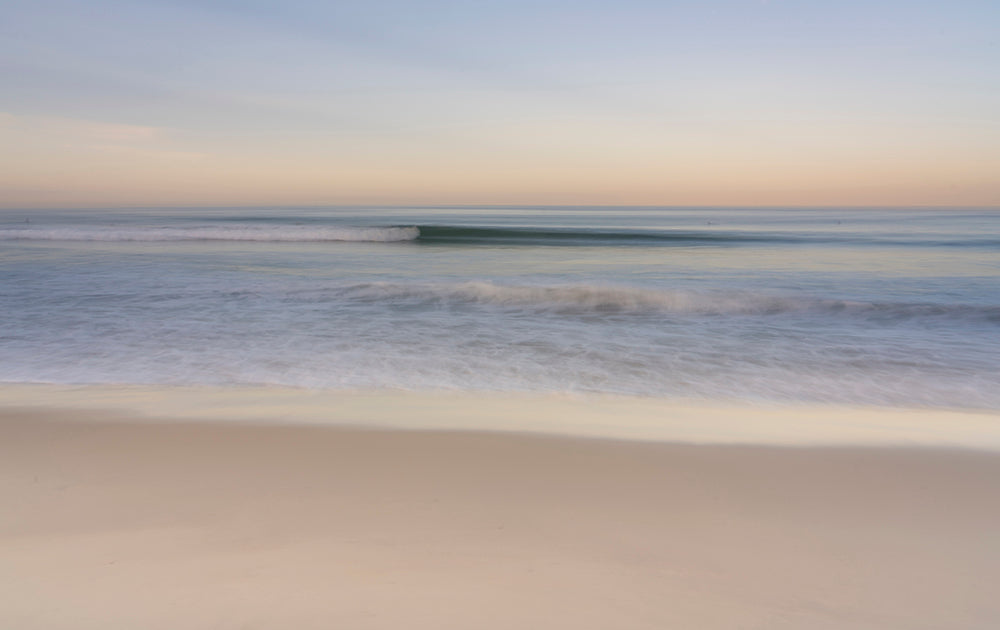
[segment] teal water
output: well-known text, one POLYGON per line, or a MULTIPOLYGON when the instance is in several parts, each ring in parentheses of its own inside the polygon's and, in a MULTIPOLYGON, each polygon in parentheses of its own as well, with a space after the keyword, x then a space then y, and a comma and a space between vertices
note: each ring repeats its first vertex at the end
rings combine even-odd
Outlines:
POLYGON ((284 208, 3 211, 0 219, 0 382, 286 385, 326 389, 375 388, 484 391, 603 392, 668 398, 1000 409, 1000 212, 963 209, 758 209, 473 207, 465 208, 284 208))

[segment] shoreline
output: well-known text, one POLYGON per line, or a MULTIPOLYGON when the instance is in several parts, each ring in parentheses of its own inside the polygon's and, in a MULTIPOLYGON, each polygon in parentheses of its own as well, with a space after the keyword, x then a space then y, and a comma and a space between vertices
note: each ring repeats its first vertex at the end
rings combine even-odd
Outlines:
POLYGON ((1000 410, 907 408, 672 400, 605 394, 535 394, 527 393, 417 392, 397 390, 321 390, 265 386, 181 386, 0 384, 0 409, 85 410, 106 415, 123 414, 144 421, 237 422, 241 424, 292 425, 544 435, 658 443, 799 446, 937 448, 1000 452, 1000 410))
POLYGON ((303 628, 510 628, 514 627, 658 629, 672 626, 722 630, 735 627, 920 629, 930 627, 985 630, 1000 622, 996 588, 1000 581, 1000 455, 959 449, 824 446, 700 445, 500 432, 328 426, 298 422, 169 421, 163 407, 158 418, 96 408, 48 408, 0 408, 0 501, 9 508, 0 517, 0 625, 30 630, 303 628))

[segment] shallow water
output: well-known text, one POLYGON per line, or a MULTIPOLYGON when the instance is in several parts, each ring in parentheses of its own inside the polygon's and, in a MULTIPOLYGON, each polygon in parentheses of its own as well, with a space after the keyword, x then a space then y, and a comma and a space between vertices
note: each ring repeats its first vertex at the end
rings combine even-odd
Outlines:
POLYGON ((281 385, 328 389, 353 388, 541 392, 600 392, 668 398, 1000 409, 1000 212, 963 210, 551 208, 244 208, 240 209, 5 211, 0 226, 0 382, 219 385, 281 385))

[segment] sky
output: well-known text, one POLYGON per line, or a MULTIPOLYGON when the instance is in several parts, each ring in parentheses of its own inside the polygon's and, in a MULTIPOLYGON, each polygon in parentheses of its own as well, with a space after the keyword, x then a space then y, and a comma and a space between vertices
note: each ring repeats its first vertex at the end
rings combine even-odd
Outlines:
POLYGON ((585 0, 350 0, 6 0, 0 4, 0 207, 394 204, 842 205, 1000 206, 1000 3, 995 0, 729 0, 717 1, 585 0))

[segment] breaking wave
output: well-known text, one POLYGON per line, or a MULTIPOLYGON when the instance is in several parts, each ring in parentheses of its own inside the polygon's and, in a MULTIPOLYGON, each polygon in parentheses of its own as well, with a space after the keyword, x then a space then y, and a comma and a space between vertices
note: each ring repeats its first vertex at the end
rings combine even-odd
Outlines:
POLYGON ((682 229, 612 229, 590 228, 539 228, 433 225, 419 225, 419 241, 423 243, 464 245, 483 244, 506 245, 559 245, 564 246, 583 245, 626 246, 630 245, 651 246, 730 246, 764 244, 811 244, 943 247, 977 247, 1000 248, 1000 240, 990 236, 980 237, 945 238, 923 235, 896 236, 890 237, 860 233, 829 233, 815 234, 742 230, 704 229, 700 230, 682 229))
POLYGON ((83 241, 138 241, 151 242, 174 241, 249 241, 272 242, 313 242, 336 241, 361 242, 395 242, 416 240, 420 233, 417 227, 382 227, 308 226, 303 225, 267 226, 246 225, 242 226, 191 226, 177 227, 121 226, 27 227, 0 229, 0 240, 83 241))
POLYGON ((353 285, 342 289, 344 297, 364 301, 402 300, 459 305, 464 304, 480 304, 528 310, 572 314, 658 313, 688 315, 775 315, 797 313, 874 317, 889 320, 904 320, 916 318, 954 318, 979 320, 1000 324, 1000 306, 946 305, 915 303, 885 303, 786 296, 744 291, 718 291, 710 292, 640 288, 606 285, 566 285, 554 286, 504 285, 487 282, 437 283, 415 284, 377 282, 353 285))
POLYGON ((793 237, 769 234, 679 230, 634 230, 493 227, 434 225, 421 225, 419 240, 424 243, 447 244, 482 244, 569 245, 703 245, 745 242, 796 242, 800 240, 793 237))
POLYGON ((989 236, 954 239, 917 236, 890 238, 861 234, 800 234, 738 230, 551 228, 432 225, 344 226, 308 224, 263 223, 179 226, 90 225, 37 226, 26 224, 0 229, 0 241, 19 240, 55 241, 244 241, 275 242, 394 242, 411 241, 431 245, 474 246, 478 245, 613 246, 711 246, 718 247, 763 244, 780 245, 809 244, 999 248, 1000 241, 989 236))

